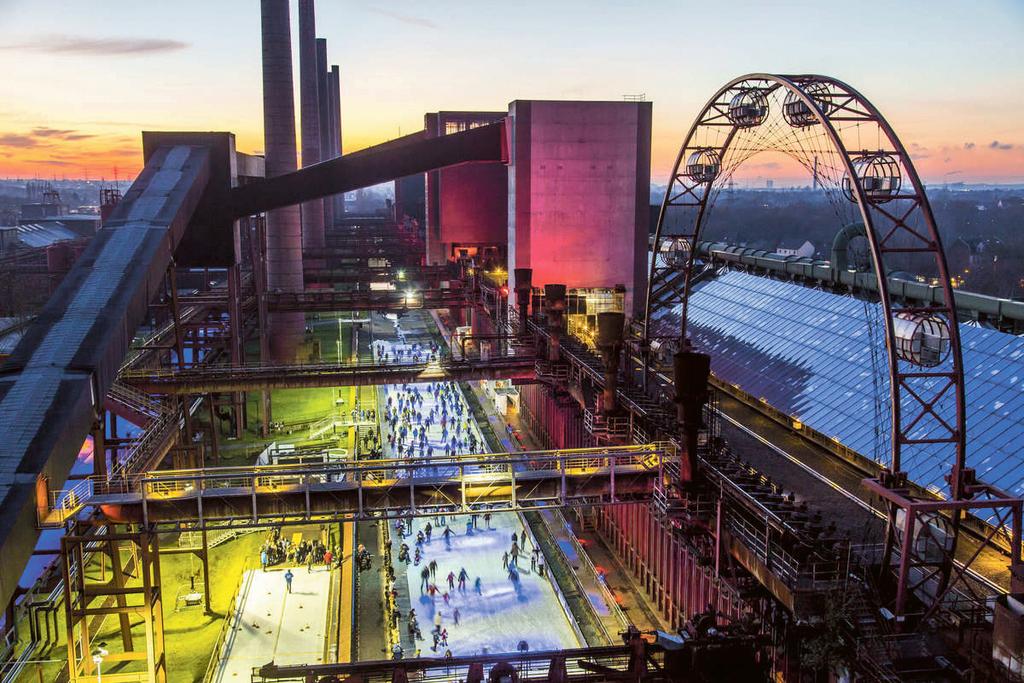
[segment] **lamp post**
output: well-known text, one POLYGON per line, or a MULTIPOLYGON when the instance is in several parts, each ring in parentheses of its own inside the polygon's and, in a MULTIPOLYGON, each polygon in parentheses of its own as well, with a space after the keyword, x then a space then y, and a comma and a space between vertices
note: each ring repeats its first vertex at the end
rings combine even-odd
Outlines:
POLYGON ((101 646, 95 650, 92 656, 92 660, 97 669, 97 683, 101 683, 102 679, 102 674, 101 669, 104 658, 109 654, 108 651, 101 646))

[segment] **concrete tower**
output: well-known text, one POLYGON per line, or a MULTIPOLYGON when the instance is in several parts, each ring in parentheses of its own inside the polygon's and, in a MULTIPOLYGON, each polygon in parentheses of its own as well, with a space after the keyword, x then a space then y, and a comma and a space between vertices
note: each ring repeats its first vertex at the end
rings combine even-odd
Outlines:
MULTIPOLYGON (((272 177, 296 171, 296 147, 289 9, 288 0, 261 0, 265 167, 266 177, 272 177)), ((302 244, 300 212, 298 205, 267 212, 267 285, 270 290, 302 291, 303 287, 302 244)), ((270 351, 275 360, 292 361, 304 335, 304 315, 299 312, 276 312, 270 318, 270 351)))
MULTIPOLYGON (((321 123, 317 50, 317 42, 315 34, 315 15, 314 0, 299 0, 299 39, 301 138, 302 162, 303 167, 319 163, 323 157, 321 153, 321 123)), ((303 203, 302 208, 302 242, 304 250, 321 249, 325 246, 324 201, 319 199, 303 203)))

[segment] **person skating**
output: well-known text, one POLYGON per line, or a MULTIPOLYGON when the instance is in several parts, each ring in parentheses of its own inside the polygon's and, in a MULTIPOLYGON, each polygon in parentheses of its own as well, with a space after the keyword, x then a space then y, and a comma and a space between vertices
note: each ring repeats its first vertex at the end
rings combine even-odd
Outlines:
POLYGON ((457 606, 454 610, 453 615, 453 621, 455 625, 459 625, 460 621, 460 611, 458 607, 457 606))
POLYGON ((517 544, 513 544, 511 551, 511 563, 517 567, 518 565, 518 561, 519 549, 517 544))
POLYGON ((447 581, 449 586, 449 590, 454 590, 455 580, 456 576, 454 572, 450 571, 447 577, 447 581))
POLYGON ((466 586, 466 581, 468 577, 468 573, 464 567, 462 567, 458 576, 458 586, 460 591, 464 591, 466 586))
POLYGON ((537 568, 538 561, 537 556, 540 550, 535 546, 531 554, 531 571, 536 572, 537 568))
POLYGON ((425 527, 425 531, 426 539, 429 541, 431 538, 433 527, 429 521, 428 521, 425 527))
POLYGON ((431 576, 429 567, 424 567, 421 573, 421 594, 423 594, 429 584, 431 576))
POLYGON ((414 565, 419 566, 421 559, 421 551, 418 545, 415 550, 414 561, 414 565))
POLYGON ((441 630, 440 635, 440 641, 443 646, 446 647, 448 646, 448 633, 446 628, 441 630))
POLYGON ((482 583, 480 577, 476 577, 474 584, 475 592, 480 595, 482 595, 482 583))
POLYGON ((509 565, 509 554, 506 550, 503 555, 502 562, 503 560, 503 569, 508 569, 509 565))
POLYGON ((436 579, 437 565, 437 561, 432 559, 429 564, 429 568, 430 574, 432 579, 436 579))
POLYGON ((439 632, 435 630, 432 634, 433 640, 432 651, 436 652, 437 650, 438 643, 440 639, 439 632))
POLYGON ((417 537, 416 542, 417 546, 418 546, 423 544, 425 540, 425 536, 422 530, 421 530, 417 532, 417 537))
POLYGON ((290 569, 286 571, 284 576, 286 583, 288 593, 292 593, 292 583, 294 576, 290 569))
POLYGON ((484 514, 484 518, 486 526, 486 527, 489 531, 491 528, 490 524, 491 518, 491 513, 488 512, 484 514))
POLYGON ((443 533, 443 536, 446 543, 450 542, 450 538, 453 533, 450 526, 445 526, 445 529, 443 533))

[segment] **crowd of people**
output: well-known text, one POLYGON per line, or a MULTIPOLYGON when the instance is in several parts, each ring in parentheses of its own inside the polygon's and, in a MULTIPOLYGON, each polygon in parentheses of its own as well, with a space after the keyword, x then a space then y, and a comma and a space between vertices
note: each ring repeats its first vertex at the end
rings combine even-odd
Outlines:
POLYGON ((294 544, 282 535, 280 529, 276 528, 269 532, 260 548, 259 555, 261 570, 266 571, 269 566, 288 563, 307 566, 307 570, 311 571, 314 565, 323 565, 328 569, 336 562, 337 557, 335 552, 318 539, 308 540, 303 539, 300 543, 294 544))
MULTIPOLYGON (((384 563, 387 619, 392 629, 392 657, 398 660, 408 655, 401 646, 401 632, 415 645, 415 656, 419 657, 421 641, 436 656, 452 657, 452 643, 460 640, 460 630, 471 627, 464 623, 461 610, 484 598, 484 584, 480 576, 474 576, 459 562, 457 553, 435 552, 441 548, 450 549, 454 537, 475 535, 484 526, 491 530, 491 513, 483 512, 466 516, 463 532, 461 518, 440 512, 432 519, 397 519, 387 527, 384 563), (417 575, 420 580, 418 600, 409 595, 408 614, 403 614, 395 581, 396 566, 405 563, 410 591, 417 575), (417 609, 426 611, 427 625, 421 625, 417 609)), ((461 389, 454 383, 431 382, 388 386, 381 408, 381 425, 386 457, 403 458, 428 458, 481 452, 485 444, 461 389)), ((400 326, 396 323, 397 344, 381 341, 374 343, 374 359, 383 362, 422 362, 432 360, 441 351, 434 342, 408 344, 400 326)), ((512 543, 505 555, 506 566, 511 562, 509 578, 519 593, 518 561, 528 543, 525 526, 520 533, 512 533, 512 543)), ((531 564, 539 573, 538 558, 543 554, 534 546, 531 564)))
POLYGON ((421 385, 400 384, 394 392, 389 392, 384 410, 384 422, 387 427, 387 443, 397 457, 432 457, 436 454, 447 456, 463 453, 477 452, 482 443, 460 390, 451 383, 432 382, 421 385))
MULTIPOLYGON (((449 620, 453 629, 461 625, 461 612, 458 605, 452 605, 457 594, 464 599, 472 587, 472 592, 481 598, 483 594, 482 579, 478 576, 472 579, 466 567, 450 568, 446 574, 435 558, 426 563, 424 548, 434 540, 434 532, 439 527, 443 528, 437 535, 445 540, 447 546, 455 532, 448 524, 449 517, 439 516, 428 522, 415 533, 415 567, 422 563, 420 588, 421 602, 429 602, 433 608, 433 626, 429 633, 431 642, 430 651, 439 653, 444 649, 444 657, 451 657, 448 626, 449 620), (446 618, 437 602, 439 598, 448 610, 446 618), (439 586, 438 579, 439 572, 442 577, 439 586)), ((398 519, 394 524, 393 530, 399 547, 398 562, 404 562, 408 565, 413 562, 409 546, 404 540, 413 536, 415 522, 398 519)), ((411 607, 405 617, 408 636, 415 643, 425 640, 415 608, 411 607)), ((403 616, 397 604, 397 591, 392 586, 388 607, 388 613, 393 627, 397 629, 403 616)), ((467 533, 473 534, 479 515, 472 515, 467 524, 467 533)), ((397 642, 392 650, 394 658, 399 659, 405 654, 397 642)), ((387 575, 394 577, 393 565, 387 575)))
POLYGON ((372 346, 373 358, 375 362, 383 364, 411 364, 430 363, 441 360, 444 355, 444 349, 434 341, 422 344, 418 342, 406 345, 404 335, 400 338, 401 344, 397 345, 381 340, 375 341, 372 346))

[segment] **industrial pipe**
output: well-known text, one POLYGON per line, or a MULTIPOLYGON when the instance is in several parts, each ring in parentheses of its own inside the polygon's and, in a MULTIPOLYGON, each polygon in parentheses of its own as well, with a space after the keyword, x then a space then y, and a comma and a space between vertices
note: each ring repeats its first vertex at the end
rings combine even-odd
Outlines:
POLYGON ((528 268, 514 268, 514 275, 517 307, 519 318, 519 336, 524 337, 528 335, 528 311, 532 290, 532 269, 528 268))
POLYGON ((597 345, 601 352, 604 368, 605 383, 602 392, 602 412, 607 415, 617 412, 617 395, 619 367, 623 343, 625 316, 623 312, 602 312, 597 314, 597 345))
POLYGON ((564 324, 564 313, 566 306, 566 284, 548 284, 544 286, 545 310, 549 334, 548 361, 557 363, 560 359, 560 341, 564 324))
POLYGON ((693 481, 696 474, 698 435, 703 425, 703 409, 708 399, 708 381, 710 373, 710 356, 696 351, 685 341, 684 348, 674 355, 674 384, 676 391, 675 403, 677 404, 678 418, 683 433, 684 451, 680 465, 680 479, 684 483, 693 481))

